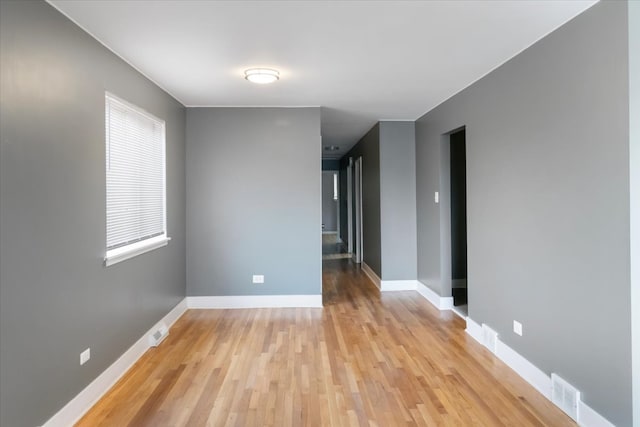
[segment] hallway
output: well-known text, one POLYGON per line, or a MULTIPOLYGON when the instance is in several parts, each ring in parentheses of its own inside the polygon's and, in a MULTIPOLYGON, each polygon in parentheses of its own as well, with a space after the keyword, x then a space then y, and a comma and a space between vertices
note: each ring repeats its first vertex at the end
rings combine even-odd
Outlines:
POLYGON ((322 238, 322 259, 325 260, 348 259, 353 256, 347 252, 344 244, 338 239, 337 233, 323 233, 322 238))
POLYGON ((80 426, 339 426, 433 426, 437 425, 532 426, 553 426, 574 425, 570 419, 464 332, 464 322, 451 312, 439 312, 413 291, 381 294, 359 269, 349 260, 325 260, 323 277, 324 309, 271 309, 189 310, 176 323, 166 341, 159 347, 148 351, 123 378, 80 422, 80 426))

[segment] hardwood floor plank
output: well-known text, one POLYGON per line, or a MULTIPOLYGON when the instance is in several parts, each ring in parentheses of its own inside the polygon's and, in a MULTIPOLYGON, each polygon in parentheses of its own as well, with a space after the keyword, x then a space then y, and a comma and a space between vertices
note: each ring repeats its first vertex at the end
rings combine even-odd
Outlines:
POLYGON ((570 426, 576 424, 464 332, 465 322, 453 313, 438 311, 414 291, 381 294, 357 266, 345 259, 324 261, 323 282, 324 308, 225 310, 189 310, 176 322, 168 338, 157 348, 150 349, 118 383, 79 421, 78 426, 337 426, 570 426))

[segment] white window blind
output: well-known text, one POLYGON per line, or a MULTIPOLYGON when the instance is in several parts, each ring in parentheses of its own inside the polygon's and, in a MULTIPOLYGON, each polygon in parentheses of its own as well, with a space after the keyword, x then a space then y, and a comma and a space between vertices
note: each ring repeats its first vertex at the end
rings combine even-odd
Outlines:
POLYGON ((165 123, 140 109, 107 93, 106 98, 106 218, 107 228, 106 232, 107 258, 110 251, 118 250, 160 236, 166 236, 165 191, 165 123))

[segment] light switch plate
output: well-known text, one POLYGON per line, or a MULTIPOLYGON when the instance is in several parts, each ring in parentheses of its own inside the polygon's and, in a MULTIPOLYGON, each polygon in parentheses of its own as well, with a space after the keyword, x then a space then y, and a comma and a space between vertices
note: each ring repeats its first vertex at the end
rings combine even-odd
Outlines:
POLYGON ((90 348, 88 348, 80 354, 80 365, 84 365, 90 358, 90 348))
POLYGON ((522 324, 519 322, 515 320, 513 322, 513 330, 517 335, 522 336, 523 334, 522 324))
POLYGON ((435 192, 434 195, 434 199, 435 203, 439 203, 439 192, 435 192))

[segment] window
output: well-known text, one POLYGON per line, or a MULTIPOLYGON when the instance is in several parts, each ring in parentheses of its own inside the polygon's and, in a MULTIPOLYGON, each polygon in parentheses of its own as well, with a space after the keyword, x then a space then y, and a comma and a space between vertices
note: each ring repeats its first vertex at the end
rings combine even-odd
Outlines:
POLYGON ((166 220, 165 165, 165 122, 138 108, 108 93, 105 97, 106 146, 106 250, 105 265, 108 266, 167 244, 166 220))
POLYGON ((333 198, 334 200, 338 200, 338 175, 339 174, 335 173, 333 175, 333 187, 334 185, 333 192, 333 198))

